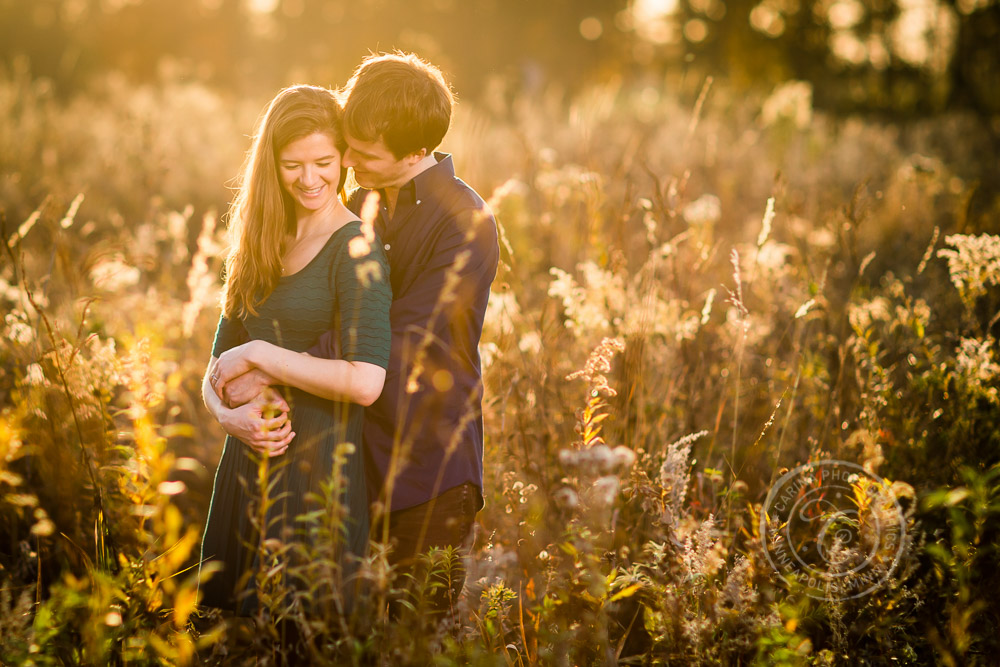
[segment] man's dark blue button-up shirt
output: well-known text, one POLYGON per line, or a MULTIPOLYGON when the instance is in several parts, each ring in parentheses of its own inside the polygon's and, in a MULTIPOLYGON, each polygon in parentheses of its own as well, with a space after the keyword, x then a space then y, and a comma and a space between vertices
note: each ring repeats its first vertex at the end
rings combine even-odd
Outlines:
MULTIPOLYGON (((391 494, 390 510, 405 509, 427 501, 449 489, 471 481, 481 492, 483 484, 483 425, 481 411, 483 389, 478 348, 491 285, 496 273, 499 254, 496 220, 481 197, 455 175, 452 159, 449 154, 435 153, 438 162, 401 187, 391 220, 383 202, 374 225, 388 256, 393 299, 390 311, 392 342, 385 384, 380 398, 365 411, 364 443, 367 456, 370 490, 391 494)), ((310 353, 329 358, 336 357, 332 337, 324 335, 310 353)), ((349 206, 358 214, 368 190, 362 189, 352 195, 349 206)))

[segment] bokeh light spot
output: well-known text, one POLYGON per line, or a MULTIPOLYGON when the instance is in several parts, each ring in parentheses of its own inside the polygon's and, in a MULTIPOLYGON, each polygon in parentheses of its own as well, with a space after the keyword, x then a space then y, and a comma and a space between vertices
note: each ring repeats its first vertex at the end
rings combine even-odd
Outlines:
POLYGON ((705 40, 708 35, 708 27, 705 21, 698 19, 692 19, 687 22, 684 27, 684 35, 687 40, 692 43, 699 43, 705 40))
POLYGON ((599 39, 603 32, 603 26, 601 21, 594 17, 587 17, 580 22, 579 29, 581 35, 587 40, 592 41, 599 39))
POLYGON ((766 3, 762 3, 751 10, 750 17, 750 22, 753 28, 771 37, 779 37, 785 31, 785 23, 784 19, 779 11, 766 3))
POLYGON ((264 14, 269 14, 274 12, 278 7, 280 3, 280 0, 246 0, 248 10, 253 13, 264 14))

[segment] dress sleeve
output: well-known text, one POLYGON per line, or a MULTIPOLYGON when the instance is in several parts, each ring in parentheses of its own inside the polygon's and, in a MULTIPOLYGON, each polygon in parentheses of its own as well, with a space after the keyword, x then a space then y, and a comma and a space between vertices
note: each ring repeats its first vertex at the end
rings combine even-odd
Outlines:
POLYGON ((218 357, 224 352, 232 348, 242 344, 249 340, 249 335, 241 321, 229 319, 223 314, 220 318, 215 335, 212 353, 212 357, 218 357))
POLYGON ((337 341, 339 354, 322 355, 349 361, 361 361, 387 368, 390 349, 390 336, 389 310, 392 302, 392 294, 389 278, 389 265, 380 239, 376 237, 373 243, 367 243, 360 231, 340 246, 331 279, 336 297, 335 321, 333 331, 337 341))

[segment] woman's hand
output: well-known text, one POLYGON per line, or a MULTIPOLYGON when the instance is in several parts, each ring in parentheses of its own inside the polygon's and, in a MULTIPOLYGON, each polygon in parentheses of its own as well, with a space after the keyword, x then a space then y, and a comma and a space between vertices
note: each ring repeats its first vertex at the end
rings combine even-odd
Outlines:
POLYGON ((288 405, 274 389, 267 388, 253 400, 227 413, 227 417, 222 423, 224 430, 230 435, 239 439, 260 454, 272 457, 283 455, 296 434, 292 430, 288 414, 288 405))
POLYGON ((262 354, 266 354, 266 348, 270 346, 266 341, 254 340, 230 349, 220 355, 210 378, 212 387, 221 400, 226 403, 225 388, 227 383, 257 367, 256 359, 262 354))

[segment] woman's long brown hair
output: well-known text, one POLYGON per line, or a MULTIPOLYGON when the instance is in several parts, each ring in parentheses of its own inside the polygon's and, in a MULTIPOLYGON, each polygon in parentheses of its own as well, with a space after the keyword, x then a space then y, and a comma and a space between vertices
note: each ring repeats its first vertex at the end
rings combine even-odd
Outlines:
MULTIPOLYGON (((271 294, 281 276, 285 240, 296 233, 295 203, 282 187, 278 170, 278 157, 281 151, 292 142, 318 132, 329 135, 342 156, 347 147, 341 128, 342 110, 336 93, 323 87, 300 85, 283 89, 273 98, 257 123, 257 129, 242 168, 237 196, 232 203, 227 216, 232 246, 226 262, 222 307, 226 317, 240 319, 257 314, 256 308, 271 294)), ((342 168, 339 188, 343 189, 346 169, 342 168)))

